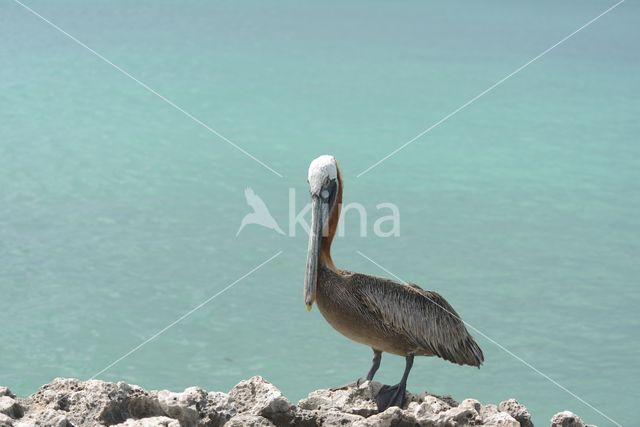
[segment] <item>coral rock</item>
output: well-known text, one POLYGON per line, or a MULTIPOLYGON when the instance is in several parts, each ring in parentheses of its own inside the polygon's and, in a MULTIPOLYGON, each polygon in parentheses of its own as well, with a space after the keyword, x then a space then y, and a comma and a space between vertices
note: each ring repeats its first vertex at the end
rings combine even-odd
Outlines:
POLYGON ((0 427, 14 427, 13 420, 12 418, 4 414, 0 413, 0 427))
POLYGON ((182 427, 179 421, 171 418, 162 416, 157 417, 153 417, 141 419, 129 419, 123 423, 118 424, 111 427, 182 427))
POLYGON ((207 396, 207 411, 206 413, 209 420, 207 427, 212 426, 210 427, 222 426, 234 416, 237 414, 236 406, 234 401, 228 394, 220 392, 209 392, 207 396))
POLYGON ((480 411, 480 415, 484 423, 489 418, 499 412, 497 405, 493 404, 488 404, 486 405, 481 407, 480 411))
POLYGON ((520 427, 520 423, 514 418, 506 412, 498 412, 484 420, 484 425, 494 427, 520 427))
POLYGON ((248 380, 242 381, 229 391, 229 397, 235 401, 236 406, 238 413, 243 414, 257 415, 268 419, 279 425, 289 423, 294 417, 294 408, 290 401, 273 385, 259 376, 254 376, 248 380))
POLYGON ((9 388, 0 386, 0 397, 5 396, 12 397, 10 398, 14 398, 16 397, 11 391, 9 388))
POLYGON ((551 427, 585 427, 585 425, 579 416, 569 411, 564 411, 556 414, 552 417, 551 422, 551 427))
MULTIPOLYGON (((257 427, 453 427, 478 426, 509 427, 533 427, 530 412, 513 398, 497 404, 482 405, 477 399, 465 399, 459 402, 448 396, 433 395, 426 392, 417 394, 407 393, 402 407, 391 407, 379 414, 375 400, 382 384, 372 381, 336 389, 315 390, 295 406, 273 385, 258 375, 239 383, 227 393, 206 391, 198 387, 190 387, 181 392, 145 390, 138 386, 121 382, 113 383, 96 380, 56 379, 26 398, 16 398, 7 387, 0 387, 0 427, 238 427, 242 426, 257 427)), ((566 411, 554 415, 551 427, 587 427, 577 415, 566 411)))
POLYGON ((309 394, 307 398, 300 401, 298 406, 303 409, 312 410, 337 410, 351 414, 367 417, 378 413, 377 405, 375 402, 375 397, 382 386, 382 384, 375 382, 365 382, 357 386, 334 390, 324 389, 315 391, 309 394))
POLYGON ((390 407, 383 412, 369 417, 353 424, 354 427, 379 427, 414 426, 419 425, 417 419, 413 415, 406 411, 404 411, 398 407, 390 407))
POLYGON ((207 407, 207 393, 203 390, 197 387, 191 387, 180 393, 175 393, 165 390, 157 392, 157 398, 162 409, 167 416, 178 420, 181 426, 187 427, 196 426, 200 418, 200 411, 207 407))
POLYGON ((526 407, 518 402, 514 399, 510 399, 501 402, 498 406, 499 411, 508 413, 519 422, 521 427, 533 427, 533 423, 531 419, 531 416, 526 407))
POLYGON ((22 406, 13 398, 9 396, 2 396, 0 399, 0 414, 3 414, 11 418, 16 419, 22 417, 24 411, 22 406))
POLYGON ((265 418, 257 415, 247 414, 242 414, 234 417, 230 419, 228 423, 225 424, 225 427, 276 427, 272 422, 265 418))

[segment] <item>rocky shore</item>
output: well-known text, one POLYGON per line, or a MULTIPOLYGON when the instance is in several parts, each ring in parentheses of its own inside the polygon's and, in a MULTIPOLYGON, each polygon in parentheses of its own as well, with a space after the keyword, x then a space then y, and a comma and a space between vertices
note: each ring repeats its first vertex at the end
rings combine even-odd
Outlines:
MULTIPOLYGON (((126 427, 185 427, 296 426, 313 427, 318 426, 453 427, 466 426, 533 427, 532 417, 525 407, 512 398, 497 404, 483 404, 472 398, 458 402, 447 396, 438 396, 427 394, 408 394, 403 408, 392 407, 379 414, 374 399, 381 386, 378 382, 365 383, 360 386, 337 390, 317 390, 294 406, 274 385, 258 376, 240 382, 227 393, 206 391, 197 387, 190 387, 182 392, 150 391, 122 382, 112 383, 95 380, 57 379, 43 386, 34 394, 25 398, 17 398, 7 387, 0 387, 0 427, 78 427, 101 426, 126 427)), ((552 427, 586 427, 581 418, 566 410, 555 415, 550 422, 552 427)))

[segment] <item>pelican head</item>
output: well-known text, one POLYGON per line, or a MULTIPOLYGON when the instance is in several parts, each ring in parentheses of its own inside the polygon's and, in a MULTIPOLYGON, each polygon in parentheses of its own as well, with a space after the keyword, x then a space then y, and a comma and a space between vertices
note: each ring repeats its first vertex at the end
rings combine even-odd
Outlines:
POLYGON ((323 236, 328 236, 330 232, 328 224, 330 216, 336 204, 340 183, 337 163, 335 157, 328 155, 322 155, 311 162, 308 173, 308 181, 311 199, 311 208, 312 216, 310 229, 304 289, 304 299, 307 310, 310 310, 316 298, 316 291, 318 267, 323 236))

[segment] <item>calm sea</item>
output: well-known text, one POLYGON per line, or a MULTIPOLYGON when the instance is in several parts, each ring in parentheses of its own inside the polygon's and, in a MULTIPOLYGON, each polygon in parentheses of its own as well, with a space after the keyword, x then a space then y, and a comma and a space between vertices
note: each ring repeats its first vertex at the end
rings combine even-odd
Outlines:
MULTIPOLYGON (((545 425, 554 413, 568 408, 600 427, 614 424, 539 374, 543 373, 623 425, 633 425, 639 376, 640 230, 640 49, 639 4, 628 0, 358 179, 358 174, 614 4, 603 1, 480 2, 356 1, 352 2, 62 1, 27 0, 28 6, 279 173, 279 177, 13 1, 0 2, 0 383, 25 396, 55 377, 89 378, 279 252, 283 253, 105 371, 97 378, 177 390, 196 384, 210 390, 226 390, 251 375, 262 374, 295 401, 314 389, 342 384, 367 373, 371 351, 335 333, 316 310, 306 313, 301 296, 307 237, 300 224, 289 234, 290 211, 299 212, 307 201, 306 168, 319 154, 332 153, 340 160, 345 182, 345 202, 360 202, 367 212, 366 237, 361 237, 357 212, 348 213, 345 236, 335 240, 334 259, 341 268, 389 276, 356 252, 360 251, 399 277, 442 293, 468 323, 491 339, 474 332, 487 357, 481 370, 425 358, 416 361, 408 388, 495 402, 515 396, 533 412, 535 424, 545 425), (247 186, 260 196, 287 236, 250 224, 236 237, 242 218, 250 211, 243 192, 247 186), (400 237, 376 237, 373 223, 389 211, 375 209, 379 203, 394 203, 400 212, 400 237), (504 351, 503 346, 539 372, 504 351)), ((398 382, 404 361, 386 355, 378 378, 388 383, 398 382)))

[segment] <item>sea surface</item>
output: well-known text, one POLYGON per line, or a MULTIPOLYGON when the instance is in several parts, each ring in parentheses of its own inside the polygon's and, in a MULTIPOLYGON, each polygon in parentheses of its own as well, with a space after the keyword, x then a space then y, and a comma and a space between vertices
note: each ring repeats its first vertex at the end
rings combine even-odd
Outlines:
MULTIPOLYGON (((345 234, 334 241, 333 254, 338 267, 388 277, 392 274, 443 294, 467 322, 487 358, 480 370, 430 358, 417 359, 409 380, 409 390, 476 398, 488 404, 515 397, 529 408, 537 425, 546 425, 553 414, 568 408, 599 427, 617 424, 634 426, 640 376, 640 48, 640 4, 628 0, 466 106, 459 108, 612 6, 616 1, 455 2, 385 1, 140 1, 20 0, 43 19, 11 0, 0 1, 0 383, 25 396, 55 377, 96 378, 178 390, 195 384, 210 390, 227 390, 242 379, 261 374, 295 401, 315 389, 343 384, 367 373, 372 351, 335 333, 316 310, 306 313, 301 292, 308 237, 302 224, 293 219, 307 204, 306 173, 309 162, 319 154, 335 154, 343 171, 345 203, 360 203, 368 223, 354 210, 347 212, 345 234), (285 235, 250 223, 236 237, 242 218, 251 211, 244 198, 248 186, 263 200, 285 235), (381 237, 373 225, 390 211, 376 205, 393 203, 400 213, 399 236, 381 237), (363 175, 366 169, 439 121, 437 126, 363 175)), ((384 356, 378 380, 393 384, 399 380, 405 362, 398 356, 384 356)))

